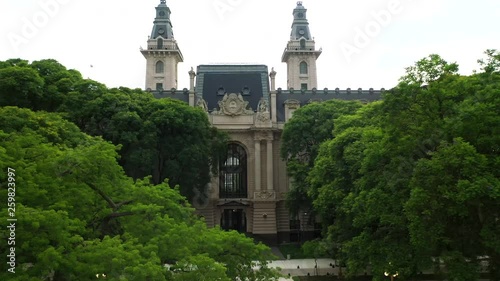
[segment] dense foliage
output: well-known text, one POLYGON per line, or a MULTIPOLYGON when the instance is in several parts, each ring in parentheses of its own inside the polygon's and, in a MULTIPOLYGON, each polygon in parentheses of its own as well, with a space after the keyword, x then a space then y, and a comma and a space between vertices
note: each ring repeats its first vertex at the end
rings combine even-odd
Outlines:
MULTIPOLYGON (((205 223, 195 215, 188 196, 197 188, 203 187, 209 178, 211 164, 217 160, 217 153, 225 144, 225 136, 212 128, 203 112, 173 100, 156 100, 149 93, 124 88, 110 89, 95 81, 82 79, 78 71, 68 70, 52 59, 30 63, 16 59, 0 63, 0 198, 8 198, 8 168, 14 169, 15 189, 16 244, 1 248, 1 256, 6 257, 14 245, 16 260, 15 275, 7 271, 7 262, 1 265, 0 280, 93 280, 106 274, 106 280, 234 280, 238 277, 250 280, 269 280, 278 274, 267 267, 267 261, 273 258, 269 248, 233 231, 227 232, 217 228, 207 229, 205 223)), ((9 228, 1 228, 0 233, 1 240, 6 241, 10 234, 9 228)), ((0 209, 4 222, 8 205, 1 204, 0 209)))
MULTIPOLYGON (((407 279, 425 270, 433 270, 452 280, 477 280, 481 272, 488 273, 491 280, 500 280, 500 68, 500 54, 494 50, 487 50, 485 60, 480 60, 481 70, 469 76, 457 75, 458 65, 447 62, 437 55, 426 57, 409 68, 397 87, 385 93, 383 101, 365 105, 351 115, 343 115, 328 122, 335 124, 328 140, 318 134, 313 143, 321 142, 312 167, 300 174, 298 187, 306 192, 314 209, 321 217, 324 227, 324 242, 332 256, 345 262, 349 274, 363 273, 369 267, 375 280, 382 280, 385 272, 398 273, 401 280, 407 279)), ((284 135, 299 135, 301 130, 310 131, 310 125, 292 126, 288 124, 305 124, 301 112, 309 110, 309 105, 298 110, 290 122, 286 125, 284 135)), ((283 157, 303 143, 299 141, 284 142, 283 157)), ((295 176, 294 162, 290 173, 295 176)))
POLYGON ((104 139, 120 146, 119 155, 119 163, 130 177, 138 179, 150 176, 154 184, 162 183, 165 179, 169 179, 169 184, 173 186, 179 185, 182 194, 191 200, 204 189, 210 178, 210 167, 217 167, 216 163, 219 155, 225 150, 226 136, 222 133, 211 127, 205 113, 180 101, 169 99, 156 99, 150 94, 138 89, 119 88, 109 89, 104 85, 93 80, 83 79, 80 73, 74 70, 68 70, 55 60, 43 60, 30 63, 19 58, 0 63, 0 106, 15 106, 58 113, 74 123, 84 132, 92 136, 100 136, 104 139))
POLYGON ((287 123, 282 136, 282 144, 281 157, 287 161, 287 169, 289 176, 293 178, 293 188, 287 194, 287 204, 293 215, 296 215, 300 209, 311 213, 313 211, 308 191, 307 175, 314 165, 314 161, 317 155, 320 144, 324 141, 332 138, 332 132, 335 125, 334 119, 343 116, 354 114, 362 105, 358 102, 352 101, 330 100, 329 101, 318 103, 313 103, 295 112, 292 119, 287 123))

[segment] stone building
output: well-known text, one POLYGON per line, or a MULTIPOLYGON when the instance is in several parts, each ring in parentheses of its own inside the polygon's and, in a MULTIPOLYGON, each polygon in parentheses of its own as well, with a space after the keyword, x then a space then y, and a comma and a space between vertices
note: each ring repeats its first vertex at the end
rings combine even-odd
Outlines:
POLYGON ((276 88, 275 81, 276 72, 265 65, 201 65, 189 72, 190 80, 190 89, 177 90, 177 64, 183 61, 183 56, 174 38, 170 18, 170 10, 164 0, 156 7, 156 16, 146 49, 141 50, 147 62, 146 81, 146 89, 151 92, 158 98, 174 98, 204 109, 212 125, 228 133, 231 140, 228 144, 227 160, 220 162, 219 173, 207 187, 204 202, 195 206, 210 227, 218 225, 225 229, 233 229, 272 243, 278 243, 312 237, 316 226, 304 211, 297 217, 291 218, 285 206, 285 196, 291 185, 291 181, 286 172, 286 164, 280 157, 281 136, 285 123, 291 118, 294 111, 300 107, 312 102, 318 102, 330 99, 361 100, 366 102, 379 99, 382 90, 320 89, 317 84, 316 62, 322 51, 317 49, 309 28, 305 7, 299 2, 294 10, 290 37, 282 56, 282 62, 287 63, 287 89, 276 88))

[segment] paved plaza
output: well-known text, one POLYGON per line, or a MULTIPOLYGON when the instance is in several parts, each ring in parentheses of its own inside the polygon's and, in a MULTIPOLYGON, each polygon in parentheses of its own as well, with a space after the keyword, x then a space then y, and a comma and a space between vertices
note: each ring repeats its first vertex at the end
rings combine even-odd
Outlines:
POLYGON ((332 275, 338 275, 338 269, 331 266, 335 264, 334 259, 291 259, 289 260, 277 260, 270 262, 269 266, 273 268, 281 268, 281 273, 285 275, 296 276, 304 276, 311 275, 309 276, 332 275))

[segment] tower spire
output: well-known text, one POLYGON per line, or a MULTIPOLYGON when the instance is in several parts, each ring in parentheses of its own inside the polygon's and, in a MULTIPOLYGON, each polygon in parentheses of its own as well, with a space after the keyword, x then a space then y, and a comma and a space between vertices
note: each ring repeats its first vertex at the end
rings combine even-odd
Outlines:
POLYGON ((302 1, 298 1, 296 7, 293 11, 293 22, 291 28, 290 40, 282 56, 282 62, 287 63, 287 68, 288 88, 301 89, 305 90, 315 88, 317 88, 317 83, 316 60, 321 55, 321 50, 315 50, 315 41, 314 41, 309 28, 309 23, 306 16, 307 10, 303 5, 302 1))
POLYGON ((293 12, 294 19, 292 25, 292 29, 290 37, 291 40, 296 40, 302 37, 303 37, 308 40, 312 40, 311 34, 309 29, 309 25, 306 14, 307 13, 307 9, 303 6, 302 1, 298 1, 296 7, 293 12))
POLYGON ((166 0, 160 0, 160 4, 156 8, 156 13, 151 34, 148 39, 147 49, 141 50, 141 52, 147 60, 146 77, 146 90, 158 91, 169 90, 173 88, 177 88, 177 83, 178 63, 183 61, 183 57, 181 52, 174 37, 172 25, 170 18, 171 11, 166 4, 166 0))
POLYGON ((166 4, 166 0, 161 0, 159 5, 156 8, 156 15, 151 35, 150 37, 154 39, 158 38, 160 35, 164 39, 173 38, 173 30, 171 21, 170 16, 171 12, 169 8, 166 4))

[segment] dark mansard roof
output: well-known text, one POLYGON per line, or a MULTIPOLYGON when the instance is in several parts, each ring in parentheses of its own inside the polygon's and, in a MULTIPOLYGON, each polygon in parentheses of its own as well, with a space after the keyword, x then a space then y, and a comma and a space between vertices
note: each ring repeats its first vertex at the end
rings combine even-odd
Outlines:
MULTIPOLYGON (((243 64, 233 65, 222 64, 220 65, 201 65, 197 67, 196 86, 195 91, 197 100, 202 98, 207 102, 208 110, 211 111, 218 108, 218 102, 223 99, 224 95, 232 93, 241 94, 244 100, 249 102, 249 108, 255 111, 261 98, 269 99, 270 88, 268 68, 266 65, 247 65, 243 64)), ((276 100, 277 122, 285 122, 285 102, 292 100, 299 102, 301 106, 306 105, 311 102, 335 99, 346 100, 358 100, 364 102, 370 102, 381 99, 384 89, 377 90, 373 89, 328 89, 328 88, 304 90, 284 89, 278 88, 276 91, 276 100)), ((187 88, 180 90, 173 89, 160 92, 152 91, 156 98, 161 98, 168 97, 181 100, 187 103, 189 99, 189 92, 187 88)))
POLYGON ((256 111, 260 99, 263 97, 268 98, 269 92, 269 87, 268 68, 264 65, 200 65, 197 69, 196 94, 198 98, 202 97, 207 102, 209 111, 218 107, 218 101, 222 99, 226 93, 228 94, 232 93, 241 94, 244 99, 249 102, 249 107, 256 111))

